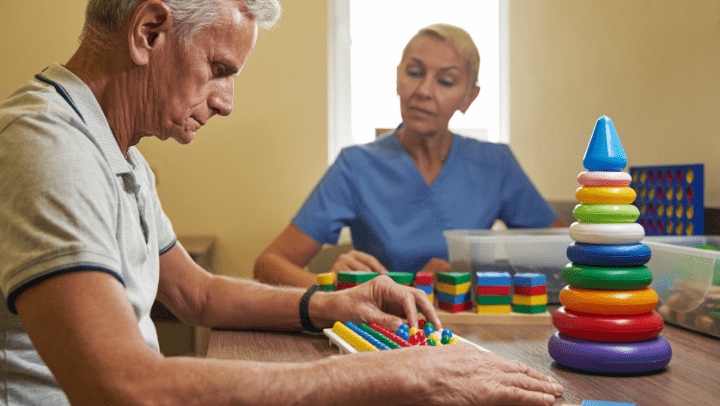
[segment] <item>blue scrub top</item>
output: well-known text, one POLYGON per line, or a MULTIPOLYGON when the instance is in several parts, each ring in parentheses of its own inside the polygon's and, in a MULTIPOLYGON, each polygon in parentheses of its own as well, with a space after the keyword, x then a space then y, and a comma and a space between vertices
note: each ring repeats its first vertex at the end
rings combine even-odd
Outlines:
POLYGON ((432 257, 448 260, 448 248, 442 231, 454 229, 489 229, 498 217, 510 227, 521 228, 537 228, 549 226, 558 217, 535 188, 518 163, 507 145, 491 143, 454 135, 451 149, 444 166, 433 184, 429 186, 393 131, 371 143, 344 148, 291 222, 320 244, 337 244, 341 227, 350 226, 354 248, 373 255, 390 271, 419 272, 432 257))

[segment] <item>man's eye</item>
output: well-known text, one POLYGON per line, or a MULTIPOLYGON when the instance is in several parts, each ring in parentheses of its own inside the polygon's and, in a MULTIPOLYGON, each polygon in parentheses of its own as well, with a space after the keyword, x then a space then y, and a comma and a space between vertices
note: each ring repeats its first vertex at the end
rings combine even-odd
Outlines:
POLYGON ((224 67, 222 65, 218 64, 213 64, 212 67, 212 73, 214 77, 220 77, 224 75, 225 71, 224 67))

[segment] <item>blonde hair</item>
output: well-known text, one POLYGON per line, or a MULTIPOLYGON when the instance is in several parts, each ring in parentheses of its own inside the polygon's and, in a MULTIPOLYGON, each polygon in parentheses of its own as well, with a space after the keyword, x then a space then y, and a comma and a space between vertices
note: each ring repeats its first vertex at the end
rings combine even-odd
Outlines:
POLYGON ((401 62, 405 60, 406 54, 410 45, 418 38, 425 35, 430 35, 448 41, 451 45, 467 62, 467 67, 469 86, 477 85, 480 65, 480 57, 479 52, 474 42, 469 34, 461 28, 449 24, 437 23, 421 29, 412 37, 403 50, 401 62))

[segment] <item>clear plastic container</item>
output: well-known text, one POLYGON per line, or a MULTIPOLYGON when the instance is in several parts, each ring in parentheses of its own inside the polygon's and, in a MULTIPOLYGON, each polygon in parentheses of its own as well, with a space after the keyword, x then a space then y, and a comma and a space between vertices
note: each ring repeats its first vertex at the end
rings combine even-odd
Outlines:
POLYGON ((494 231, 488 230, 449 230, 444 232, 448 245, 452 272, 474 272, 508 272, 512 274, 524 272, 543 273, 547 278, 548 303, 559 303, 558 296, 560 291, 566 284, 562 278, 562 270, 569 261, 566 255, 567 246, 573 241, 569 236, 567 228, 553 228, 551 229, 514 229, 494 231))

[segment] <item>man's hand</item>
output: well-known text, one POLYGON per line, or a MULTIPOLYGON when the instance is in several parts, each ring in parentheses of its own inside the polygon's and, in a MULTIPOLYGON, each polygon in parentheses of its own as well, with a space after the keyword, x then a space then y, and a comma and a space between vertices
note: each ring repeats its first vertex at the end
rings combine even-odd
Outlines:
POLYGON ((401 318, 406 318, 409 325, 417 327, 419 309, 436 328, 441 330, 442 326, 433 305, 429 300, 426 293, 417 288, 400 285, 387 276, 381 275, 367 282, 352 288, 330 293, 314 295, 322 297, 320 304, 317 309, 320 313, 316 315, 311 314, 311 320, 324 320, 326 324, 332 325, 333 321, 375 322, 394 330, 398 328, 404 322, 401 318))
MULTIPOLYGON (((417 379, 428 379, 431 386, 424 404, 445 405, 552 405, 557 397, 562 395, 563 387, 554 379, 518 361, 509 360, 493 353, 481 351, 465 342, 437 347, 420 347, 408 349, 408 364, 425 366, 417 372, 423 376, 417 379)), ((390 351, 398 356, 402 355, 403 350, 390 351)))
POLYGON ((330 271, 336 274, 339 272, 356 271, 361 271, 374 272, 380 274, 386 274, 388 271, 374 256, 357 250, 352 250, 338 256, 336 261, 330 271))

